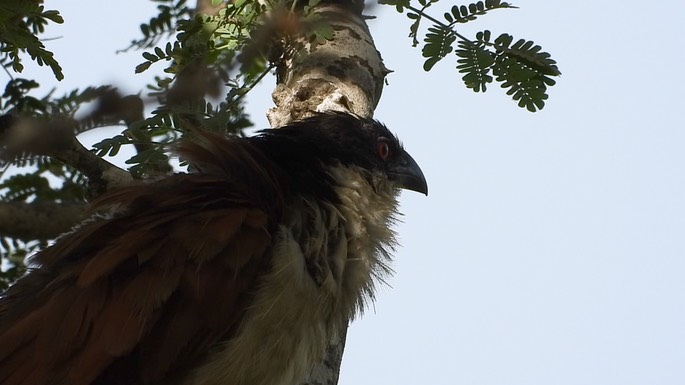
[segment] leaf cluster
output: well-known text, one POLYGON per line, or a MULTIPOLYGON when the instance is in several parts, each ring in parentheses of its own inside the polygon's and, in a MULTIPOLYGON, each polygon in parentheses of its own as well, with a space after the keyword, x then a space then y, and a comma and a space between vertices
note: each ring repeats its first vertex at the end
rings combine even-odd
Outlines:
MULTIPOLYGON (((312 41, 319 41, 332 38, 333 31, 330 26, 310 11, 320 0, 310 0, 297 10, 280 3, 269 4, 252 0, 238 0, 222 3, 226 6, 215 15, 197 15, 191 18, 178 20, 175 39, 143 52, 144 61, 136 67, 136 72, 146 71, 163 62, 165 76, 156 77, 156 83, 148 86, 151 96, 158 97, 161 103, 152 113, 150 117, 136 124, 136 128, 145 131, 152 147, 147 150, 159 153, 142 153, 130 160, 134 174, 148 172, 147 164, 164 161, 161 153, 167 145, 182 136, 185 127, 200 127, 238 133, 251 124, 243 110, 243 99, 279 62, 283 54, 283 40, 293 26, 297 28, 303 27, 312 41), (203 84, 196 82, 189 86, 183 86, 183 80, 190 73, 195 73, 195 79, 211 79, 210 84, 223 84, 228 88, 219 92, 204 88, 203 84), (295 12, 303 12, 304 24, 293 24, 295 12), (221 102, 210 101, 204 96, 224 94, 221 102), (183 91, 182 103, 177 102, 179 90, 183 91)), ((122 138, 117 141, 98 144, 101 152, 117 151, 118 146, 130 143, 130 138, 122 138)))
POLYGON ((146 49, 151 48, 158 44, 163 39, 172 37, 176 31, 176 27, 180 21, 188 18, 192 16, 191 10, 188 6, 186 0, 150 0, 158 4, 157 6, 158 14, 150 18, 148 22, 139 24, 142 37, 131 41, 130 46, 121 51, 127 51, 131 49, 146 49))
POLYGON ((487 30, 476 34, 476 41, 460 41, 456 50, 458 72, 465 74, 462 78, 466 86, 476 92, 486 91, 488 84, 493 82, 493 77, 499 83, 519 106, 533 112, 543 108, 544 102, 548 97, 546 88, 557 83, 551 77, 560 75, 555 61, 551 59, 549 54, 541 51, 541 47, 532 42, 521 39, 512 44, 514 38, 508 34, 502 34, 491 42, 491 32, 487 30))
POLYGON ((47 158, 36 160, 35 165, 36 169, 29 173, 16 174, 4 179, 0 184, 0 200, 5 201, 26 201, 30 202, 43 201, 76 202, 82 201, 85 190, 85 176, 69 167, 65 167, 61 162, 47 158), (60 180, 59 184, 51 187, 50 180, 60 180))
MULTIPOLYGON (((13 158, 7 158, 0 147, 0 200, 7 202, 34 202, 43 201, 66 202, 79 202, 84 200, 87 183, 85 175, 70 166, 50 157, 28 153, 19 153, 13 158), (4 176, 11 166, 15 175, 4 176)), ((81 90, 73 90, 62 96, 55 96, 52 91, 42 97, 33 96, 41 85, 31 79, 15 78, 9 80, 0 98, 0 138, 10 126, 14 116, 27 116, 39 119, 48 119, 54 115, 73 118, 82 106, 95 100, 110 91, 110 87, 91 87, 81 90)), ((23 258, 39 248, 44 247, 43 241, 24 242, 20 240, 9 238, 0 234, 0 253, 6 269, 0 273, 0 289, 19 276, 24 272, 23 258)), ((77 128, 77 132, 82 132, 97 126, 105 125, 105 122, 82 121, 77 128)))
POLYGON ((171 74, 179 74, 188 66, 193 64, 199 58, 206 60, 214 64, 231 64, 241 50, 250 42, 252 33, 259 25, 259 17, 266 9, 256 1, 248 0, 238 0, 228 4, 215 15, 199 15, 189 18, 176 20, 176 40, 173 44, 169 41, 163 48, 157 47, 152 50, 142 53, 145 61, 136 68, 136 72, 146 71, 153 63, 163 61, 169 62, 164 72, 171 74))
POLYGON ((25 273, 26 269, 24 261, 27 256, 41 248, 46 246, 45 242, 37 241, 26 242, 16 239, 0 236, 0 251, 3 257, 2 259, 6 266, 4 270, 0 271, 0 292, 6 289, 12 283, 19 278, 25 273))
MULTIPOLYGON (((32 79, 10 77, 0 98, 0 139, 13 116, 30 117, 47 120, 56 115, 75 121, 75 134, 105 126, 122 125, 122 133, 96 144, 93 150, 99 156, 115 156, 124 145, 135 146, 136 152, 126 163, 133 177, 144 178, 171 171, 167 145, 179 139, 189 127, 236 133, 252 125, 243 108, 244 97, 269 70, 262 56, 238 58, 242 48, 249 44, 263 9, 256 1, 235 1, 216 16, 194 16, 183 0, 151 0, 158 3, 159 14, 141 26, 142 38, 133 41, 127 49, 149 50, 142 55, 148 64, 137 68, 141 71, 158 62, 166 62, 165 73, 148 86, 149 97, 133 96, 152 108, 152 113, 135 121, 126 120, 121 109, 128 96, 122 96, 111 86, 97 86, 74 90, 58 97, 53 90, 40 97, 40 85, 32 79), (227 96, 221 100, 208 100, 222 94, 227 96), (234 75, 228 73, 237 68, 242 72, 234 75), (165 43, 170 36, 173 40, 165 43)), ((49 201, 64 202, 84 199, 87 182, 84 175, 67 165, 46 156, 23 153, 0 162, 0 201, 49 201), (10 166, 23 168, 15 175, 4 175, 10 166)), ((32 2, 13 0, 0 6, 0 61, 9 73, 23 70, 18 54, 24 46, 30 48, 29 54, 35 51, 32 44, 39 41, 35 34, 42 31, 43 20, 61 21, 53 11, 46 11, 32 2)), ((10 272, 0 272, 0 287, 6 276, 21 273, 21 258, 37 247, 35 243, 26 243, 0 235, 0 251, 6 266, 13 266, 10 272), (6 258, 18 257, 11 262, 6 258)), ((40 53, 40 60, 49 64, 48 53, 40 53)))
POLYGON ((517 8, 509 3, 498 0, 486 0, 459 6, 455 5, 443 14, 443 21, 428 14, 426 10, 439 0, 418 0, 419 7, 415 6, 411 0, 382 0, 381 4, 394 5, 399 12, 406 12, 407 16, 412 22, 409 35, 414 46, 419 45, 419 35, 421 22, 427 20, 432 23, 424 35, 422 53, 425 59, 423 69, 429 71, 444 58, 454 52, 457 58, 457 71, 463 75, 462 80, 466 87, 476 92, 486 92, 488 84, 497 81, 519 106, 533 112, 543 109, 548 98, 547 89, 557 83, 552 78, 560 75, 560 71, 549 53, 543 51, 541 47, 532 41, 523 39, 514 40, 512 36, 505 33, 500 35, 493 41, 489 30, 478 32, 475 38, 470 39, 457 32, 457 26, 472 21, 496 9, 517 8))
MULTIPOLYGON (((85 193, 86 179, 83 174, 56 160, 44 156, 24 159, 15 162, 27 171, 0 179, 0 200, 6 202, 38 202, 43 201, 66 202, 81 202, 85 193)), ((46 246, 46 240, 23 241, 0 234, 0 255, 4 264, 4 270, 0 271, 0 292, 12 282, 21 276, 26 270, 24 259, 36 251, 46 246)), ((4 168, 0 173, 1 177, 8 168, 4 168)))
POLYGON ((28 53, 32 60, 36 61, 40 66, 49 66, 57 80, 62 80, 64 76, 61 67, 51 51, 47 50, 43 43, 39 39, 37 35, 44 32, 46 25, 50 22, 61 24, 63 19, 57 10, 45 10, 44 6, 38 1, 24 1, 14 0, 12 1, 3 1, 0 7, 0 64, 5 68, 11 68, 14 72, 21 73, 24 67, 19 53, 28 53))
MULTIPOLYGON (((133 42, 129 48, 146 49, 142 54, 144 61, 136 67, 136 72, 144 72, 163 62, 164 75, 156 77, 154 83, 147 86, 150 96, 157 99, 159 104, 148 117, 130 125, 125 133, 103 141, 95 145, 96 153, 101 156, 117 154, 122 145, 136 145, 138 153, 126 162, 134 176, 143 178, 152 174, 168 163, 167 146, 180 138, 188 127, 211 128, 236 133, 252 125, 243 109, 243 98, 269 71, 267 55, 256 42, 255 36, 262 26, 266 6, 252 0, 239 0, 225 3, 216 15, 193 15, 188 11, 184 0, 159 0, 159 14, 140 27, 144 37, 133 42), (207 99, 225 95, 222 101, 218 102, 207 99), (162 40, 176 34, 169 42, 162 40), (228 87, 228 92, 221 88, 222 84, 228 87)), ((219 5, 222 1, 214 1, 213 5, 219 5)))

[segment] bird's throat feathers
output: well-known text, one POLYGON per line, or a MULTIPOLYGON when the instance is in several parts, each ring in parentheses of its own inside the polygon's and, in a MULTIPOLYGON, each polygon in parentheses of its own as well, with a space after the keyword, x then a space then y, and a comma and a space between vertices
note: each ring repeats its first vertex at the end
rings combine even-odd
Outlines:
MULTIPOLYGON (((363 311, 367 302, 373 299, 375 285, 390 273, 390 254, 395 245, 395 232, 391 229, 397 215, 397 195, 400 191, 382 175, 353 164, 317 158, 315 150, 308 154, 306 146, 281 141, 277 132, 267 137, 256 140, 255 148, 243 151, 262 163, 267 158, 275 170, 256 170, 256 176, 270 175, 271 181, 259 182, 264 188, 273 182, 284 188, 282 215, 272 241, 273 254, 269 270, 261 277, 260 288, 247 312, 236 337, 227 342, 223 349, 218 350, 187 379, 187 384, 218 385, 216 379, 239 378, 239 384, 285 385, 297 382, 322 355, 329 341, 338 339, 340 331, 352 319, 363 311), (268 341, 264 339, 264 330, 269 330, 268 341)), ((238 166, 213 169, 217 171, 235 170, 238 166)), ((213 139, 211 146, 223 146, 213 139)), ((218 164, 234 161, 224 158, 218 164)), ((221 157, 224 151, 213 151, 221 157)))
MULTIPOLYGON (((186 156, 201 174, 208 174, 227 181, 250 179, 255 186, 249 190, 261 192, 260 201, 278 196, 279 203, 278 211, 285 216, 284 222, 292 222, 293 228, 317 229, 318 234, 305 234, 306 240, 300 238, 301 244, 310 245, 312 249, 303 251, 310 264, 318 264, 311 259, 320 258, 326 254, 328 240, 322 239, 323 235, 344 231, 352 261, 344 265, 359 265, 354 274, 349 275, 334 271, 336 281, 344 275, 348 277, 349 283, 337 282, 351 290, 362 290, 365 300, 373 296, 373 287, 369 277, 381 278, 391 271, 388 265, 390 253, 396 244, 393 228, 398 214, 397 210, 399 189, 380 172, 366 169, 358 165, 341 161, 330 156, 330 151, 322 151, 311 138, 304 139, 302 135, 277 129, 246 141, 239 141, 213 134, 189 146, 182 147, 182 155, 186 156)), ((363 308, 363 299, 352 305, 357 312, 363 308)))

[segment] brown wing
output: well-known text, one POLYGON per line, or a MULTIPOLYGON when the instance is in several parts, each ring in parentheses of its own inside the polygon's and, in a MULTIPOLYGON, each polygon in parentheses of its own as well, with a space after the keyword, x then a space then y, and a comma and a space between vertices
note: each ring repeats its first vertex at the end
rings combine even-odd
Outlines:
POLYGON ((0 302, 0 383, 6 385, 68 384, 73 385, 102 384, 148 384, 170 378, 192 367, 217 342, 230 338, 254 292, 260 272, 269 264, 271 233, 275 226, 274 212, 255 203, 255 198, 265 195, 214 176, 179 176, 151 185, 124 189, 106 198, 100 205, 118 204, 129 208, 126 215, 91 222, 63 237, 36 257, 42 266, 24 278, 6 292, 0 302))

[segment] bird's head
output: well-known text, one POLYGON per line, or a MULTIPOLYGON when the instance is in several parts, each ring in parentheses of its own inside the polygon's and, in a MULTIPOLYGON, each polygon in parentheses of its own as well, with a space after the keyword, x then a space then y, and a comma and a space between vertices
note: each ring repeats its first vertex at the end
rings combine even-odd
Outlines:
POLYGON ((279 164, 291 170, 298 169, 311 177, 313 183, 318 179, 325 179, 316 168, 312 169, 310 165, 318 163, 328 166, 342 165, 362 171, 373 185, 381 183, 388 186, 420 192, 427 195, 428 191, 427 183, 422 171, 416 162, 405 150, 397 138, 382 124, 372 119, 362 118, 343 113, 323 113, 278 129, 264 131, 260 138, 271 143, 265 151, 279 164))

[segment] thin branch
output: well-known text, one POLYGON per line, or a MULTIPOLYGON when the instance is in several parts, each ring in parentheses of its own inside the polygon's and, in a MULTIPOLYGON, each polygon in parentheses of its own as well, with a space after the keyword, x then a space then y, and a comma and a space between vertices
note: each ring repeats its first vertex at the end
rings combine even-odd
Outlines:
POLYGON ((271 64, 270 65, 266 67, 252 83, 248 85, 240 95, 230 102, 233 104, 233 103, 237 103, 247 95, 254 87, 258 85, 265 76, 274 68, 275 68, 275 65, 271 64))
MULTIPOLYGON (((147 131, 137 127, 137 123, 144 120, 144 100, 138 95, 121 96, 114 88, 101 95, 94 111, 79 121, 97 122, 110 122, 118 125, 122 120, 127 127, 124 133, 130 139, 136 150, 139 153, 153 149, 155 144, 147 131)), ((153 164, 153 171, 155 175, 162 175, 167 174, 172 171, 172 166, 167 162, 159 162, 153 164)))
POLYGON ((80 171, 89 179, 89 186, 88 195, 92 198, 100 195, 112 187, 127 185, 133 183, 133 179, 128 172, 115 166, 94 154, 84 147, 74 135, 76 123, 74 120, 63 118, 55 118, 47 120, 41 120, 29 118, 17 118, 5 132, 2 145, 1 156, 6 160, 10 160, 18 154, 27 152, 32 154, 49 156, 59 160, 80 171))
POLYGON ((11 72, 8 70, 6 66, 2 66, 2 67, 11 80, 14 80, 15 79, 11 72))
POLYGON ((85 203, 71 203, 37 202, 30 203, 22 202, 0 202, 0 236, 18 239, 25 241, 36 240, 46 240, 51 239, 69 230, 81 220, 85 207, 85 203))
POLYGON ((89 183, 89 197, 92 198, 100 195, 113 187, 124 186, 133 183, 133 179, 130 173, 104 160, 88 150, 74 137, 70 147, 59 152, 49 154, 82 172, 88 177, 89 183))
POLYGON ((458 37, 464 41, 471 43, 473 43, 471 40, 460 34, 455 30, 453 29, 451 25, 448 25, 434 18, 423 11, 416 8, 412 6, 405 7, 419 14, 422 17, 427 19, 433 22, 440 27, 444 29, 450 30, 458 37))

